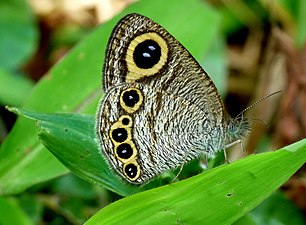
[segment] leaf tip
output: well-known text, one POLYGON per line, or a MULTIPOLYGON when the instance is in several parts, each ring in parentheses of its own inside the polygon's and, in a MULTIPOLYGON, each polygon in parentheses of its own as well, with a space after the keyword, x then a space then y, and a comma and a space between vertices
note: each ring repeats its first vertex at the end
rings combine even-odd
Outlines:
POLYGON ((285 147, 283 147, 284 150, 290 152, 294 153, 297 152, 302 152, 306 151, 306 138, 305 138, 301 140, 285 147))
POLYGON ((21 113, 19 109, 19 108, 14 107, 10 106, 5 106, 5 109, 17 115, 21 115, 21 113))

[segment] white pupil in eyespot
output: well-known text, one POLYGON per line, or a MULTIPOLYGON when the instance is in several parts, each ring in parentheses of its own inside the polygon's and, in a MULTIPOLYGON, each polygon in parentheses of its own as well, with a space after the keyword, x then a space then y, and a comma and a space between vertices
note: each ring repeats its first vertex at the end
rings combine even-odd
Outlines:
POLYGON ((147 57, 148 58, 152 56, 148 53, 146 51, 144 54, 143 52, 143 57, 147 57))

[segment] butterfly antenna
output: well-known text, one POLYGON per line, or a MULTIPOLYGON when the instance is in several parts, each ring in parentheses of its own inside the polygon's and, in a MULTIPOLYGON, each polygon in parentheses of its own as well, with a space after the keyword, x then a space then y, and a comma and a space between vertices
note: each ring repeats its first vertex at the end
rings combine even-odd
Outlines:
POLYGON ((243 110, 235 117, 236 119, 240 117, 248 110, 252 108, 263 101, 270 97, 274 95, 283 92, 281 91, 277 91, 275 92, 274 92, 265 96, 260 99, 256 101, 252 104, 243 110))
POLYGON ((249 117, 248 118, 249 120, 256 121, 263 123, 267 128, 268 126, 268 124, 265 120, 257 118, 249 117))

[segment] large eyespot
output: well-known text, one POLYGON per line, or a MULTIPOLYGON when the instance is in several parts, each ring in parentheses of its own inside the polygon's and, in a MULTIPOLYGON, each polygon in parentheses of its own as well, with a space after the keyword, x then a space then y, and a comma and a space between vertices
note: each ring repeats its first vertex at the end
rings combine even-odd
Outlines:
POLYGON ((139 177, 140 173, 140 169, 138 164, 135 160, 134 162, 130 163, 124 165, 123 171, 126 176, 132 181, 134 181, 139 177))
POLYGON ((143 101, 143 96, 140 90, 136 88, 128 88, 128 89, 122 92, 120 98, 120 104, 123 109, 129 113, 133 113, 138 110, 141 105, 143 101))
POLYGON ((127 50, 126 56, 126 60, 128 71, 126 78, 126 82, 130 83, 147 76, 151 76, 159 72, 166 63, 168 58, 168 53, 169 51, 167 43, 161 36, 153 32, 149 32, 135 37, 130 43, 127 50))
POLYGON ((148 69, 151 68, 159 62, 161 55, 161 47, 153 40, 145 40, 137 45, 134 50, 133 57, 133 59, 137 67, 144 69, 148 69))

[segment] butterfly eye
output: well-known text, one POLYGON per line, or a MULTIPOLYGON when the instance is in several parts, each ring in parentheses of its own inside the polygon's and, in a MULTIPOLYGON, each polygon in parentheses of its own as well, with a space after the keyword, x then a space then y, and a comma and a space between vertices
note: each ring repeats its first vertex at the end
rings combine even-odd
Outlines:
POLYGON ((159 62, 161 55, 161 49, 159 45, 155 41, 151 40, 146 40, 140 43, 136 46, 133 54, 133 58, 135 63, 139 68, 146 69, 152 68, 153 66, 159 62))
POLYGON ((133 181, 137 179, 139 177, 140 173, 138 164, 134 163, 129 163, 124 166, 124 171, 125 175, 129 177, 129 179, 133 181))

